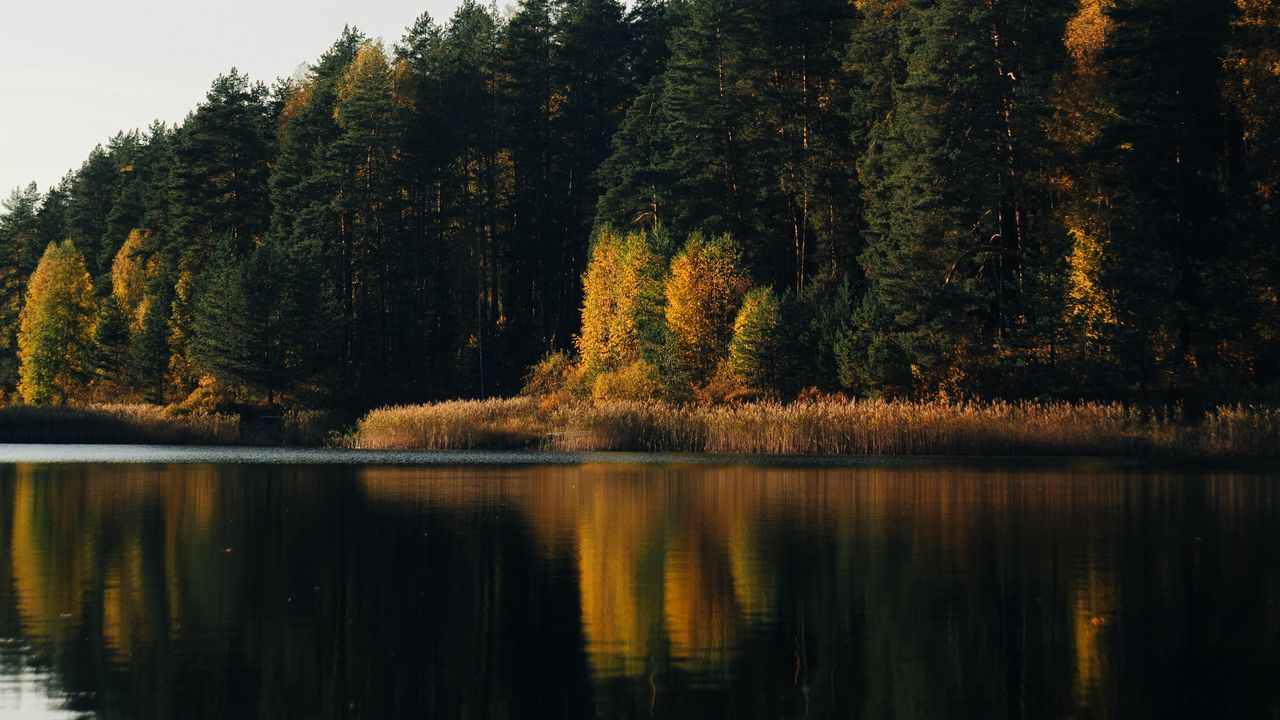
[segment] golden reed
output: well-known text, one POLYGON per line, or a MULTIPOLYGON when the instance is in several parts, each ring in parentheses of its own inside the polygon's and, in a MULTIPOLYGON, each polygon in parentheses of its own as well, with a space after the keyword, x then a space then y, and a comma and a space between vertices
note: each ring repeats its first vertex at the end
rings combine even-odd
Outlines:
POLYGON ((1265 457, 1280 456, 1280 408, 1243 406, 1208 411, 1199 422, 1187 423, 1174 411, 1149 410, 1120 404, 1048 402, 999 402, 965 403, 835 400, 707 406, 621 401, 551 403, 523 396, 512 399, 449 402, 430 405, 390 407, 367 414, 348 441, 356 448, 461 450, 527 448, 563 451, 651 451, 786 455, 1033 455, 1265 457))

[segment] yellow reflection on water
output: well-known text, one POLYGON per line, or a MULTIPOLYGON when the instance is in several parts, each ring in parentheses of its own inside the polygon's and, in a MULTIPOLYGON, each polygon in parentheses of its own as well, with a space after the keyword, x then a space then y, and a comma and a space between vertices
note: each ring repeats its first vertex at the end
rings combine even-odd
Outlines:
POLYGON ((100 468, 89 474, 80 469, 18 464, 14 470, 10 549, 16 605, 25 633, 34 640, 53 644, 82 638, 86 627, 100 627, 105 645, 117 659, 127 658, 136 646, 154 641, 157 621, 167 620, 171 633, 180 628, 188 605, 195 601, 206 618, 230 612, 222 598, 232 589, 216 567, 221 557, 209 557, 208 547, 216 542, 209 532, 216 516, 228 514, 215 468, 199 466, 175 468, 100 468), (140 510, 157 507, 163 518, 163 586, 146 575, 140 510), (164 607, 164 618, 154 617, 153 608, 164 607))
POLYGON ((86 501, 81 488, 69 488, 65 501, 52 502, 46 493, 39 493, 39 481, 32 466, 18 466, 15 476, 11 547, 15 591, 18 611, 27 635, 37 641, 62 641, 73 637, 82 622, 81 611, 98 545, 83 521, 83 511, 86 501))
POLYGON ((588 642, 592 670, 599 676, 635 676, 644 673, 662 638, 662 559, 665 553, 661 513, 655 512, 655 498, 648 496, 642 483, 614 482, 592 474, 582 476, 578 492, 579 503, 576 544, 583 630, 588 642))
MULTIPOLYGON (((1184 478, 1149 476, 1130 484, 1120 474, 932 467, 786 469, 754 466, 585 466, 526 468, 360 468, 329 477, 274 475, 268 480, 213 466, 127 467, 87 470, 20 465, 12 470, 8 547, 18 622, 33 644, 75 643, 97 631, 112 662, 121 663, 161 641, 231 632, 250 606, 269 617, 264 583, 306 551, 306 533, 330 532, 329 525, 279 527, 292 516, 341 523, 346 512, 396 519, 438 512, 495 519, 502 529, 532 542, 500 546, 495 562, 546 563, 533 571, 572 572, 587 668, 596 682, 645 678, 673 667, 717 682, 765 648, 797 689, 819 677, 832 684, 847 674, 860 676, 870 717, 909 707, 922 716, 944 712, 950 696, 946 684, 1003 676, 1004 667, 979 665, 1008 654, 1005 628, 1017 628, 1020 652, 1056 655, 1050 664, 1080 707, 1117 686, 1114 637, 1122 621, 1119 550, 1132 507, 1142 508, 1153 548, 1167 547, 1157 535, 1185 516, 1184 478), (256 559, 261 575, 245 575, 243 562, 266 548, 277 554, 256 559), (853 660, 833 657, 840 642, 855 648, 853 660)), ((349 617, 378 618, 396 579, 377 576, 387 587, 349 587, 345 567, 316 567, 343 606, 333 611, 357 645, 367 639, 349 617)), ((1223 528, 1250 533, 1248 509, 1272 503, 1267 486, 1222 477, 1206 483, 1207 505, 1223 528)), ((1167 591, 1185 580, 1179 553, 1162 553, 1150 576, 1167 591)), ((309 649, 336 646, 304 623, 279 635, 309 649)), ((293 650, 281 639, 282 657, 304 669, 318 652, 293 650)), ((473 548, 445 546, 473 568, 486 557, 473 548)), ((378 549, 411 543, 418 533, 388 534, 378 549)), ((440 528, 457 534, 490 532, 491 528, 453 527, 446 518, 440 528)), ((1280 612, 1269 607, 1261 631, 1275 632, 1280 612)), ((475 582, 499 582, 506 576, 497 569, 475 582)), ((278 603, 311 586, 287 587, 278 603)), ((482 593, 510 604, 498 586, 482 593)))
MULTIPOLYGON (((777 469, 753 467, 668 467, 631 469, 592 465, 573 468, 523 468, 519 473, 471 468, 365 469, 360 476, 366 498, 382 508, 497 506, 516 509, 551 556, 567 544, 574 549, 584 635, 594 676, 638 677, 652 671, 655 659, 665 659, 698 673, 719 674, 728 671, 744 637, 755 627, 776 621, 783 582, 774 533, 787 532, 831 542, 840 566, 824 571, 831 585, 810 599, 801 587, 789 589, 802 607, 807 601, 838 622, 826 632, 848 632, 848 607, 862 602, 883 618, 879 628, 896 632, 913 621, 920 595, 948 577, 980 576, 991 563, 1007 564, 1004 553, 1045 552, 1047 547, 1014 547, 988 538, 995 528, 1024 525, 1031 536, 1073 533, 1080 515, 1119 507, 1121 486, 1070 473, 986 472, 951 468, 777 469), (905 556, 887 554, 881 545, 889 535, 906 541, 905 556)), ((1105 670, 1097 640, 1102 624, 1091 624, 1096 614, 1107 615, 1110 577, 1098 576, 1071 607, 1081 687, 1093 686, 1105 670)), ((886 650, 901 659, 907 647, 886 650)))

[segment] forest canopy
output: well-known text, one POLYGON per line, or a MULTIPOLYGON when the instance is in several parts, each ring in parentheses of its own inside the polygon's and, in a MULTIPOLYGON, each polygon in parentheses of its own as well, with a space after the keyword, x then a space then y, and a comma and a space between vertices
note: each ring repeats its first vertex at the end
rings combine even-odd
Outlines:
POLYGON ((348 407, 514 394, 534 379, 596 396, 715 400, 821 392, 880 397, 1120 399, 1198 404, 1280 397, 1280 4, 1266 0, 701 0, 524 0, 506 11, 468 0, 445 23, 423 15, 389 48, 349 27, 305 72, 267 86, 231 69, 181 124, 118 133, 51 189, 15 189, 0 213, 0 391, 33 404, 132 398, 175 404, 210 397, 348 407))

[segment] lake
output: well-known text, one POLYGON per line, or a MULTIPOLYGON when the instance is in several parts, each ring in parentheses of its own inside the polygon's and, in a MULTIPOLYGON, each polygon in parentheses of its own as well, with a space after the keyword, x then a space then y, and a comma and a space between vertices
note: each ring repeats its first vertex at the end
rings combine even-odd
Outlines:
POLYGON ((376 454, 316 451, 0 446, 0 717, 703 717, 1050 718, 1280 718, 1280 474, 1278 470, 1075 460, 935 460, 817 463, 682 457, 376 454))

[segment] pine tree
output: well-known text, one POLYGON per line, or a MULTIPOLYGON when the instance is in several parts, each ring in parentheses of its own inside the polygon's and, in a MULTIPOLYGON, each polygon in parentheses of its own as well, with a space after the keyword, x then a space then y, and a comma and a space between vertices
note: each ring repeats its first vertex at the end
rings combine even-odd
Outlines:
POLYGON ((1273 240, 1280 235, 1280 75, 1274 71, 1280 63, 1280 4, 1263 0, 1239 0, 1224 64, 1226 97, 1230 105, 1228 116, 1229 199, 1236 232, 1243 235, 1231 260, 1222 262, 1227 272, 1240 272, 1246 301, 1240 308, 1240 335, 1225 341, 1221 361, 1247 380, 1238 386, 1280 387, 1280 277, 1280 245, 1273 240))
POLYGON ((152 403, 164 403, 169 388, 167 371, 171 356, 169 319, 172 313, 174 293, 173 281, 166 275, 161 275, 151 280, 141 308, 141 324, 132 335, 127 364, 127 374, 130 384, 141 391, 145 400, 152 403))
POLYGON ((510 156, 502 150, 499 80, 500 22, 491 9, 472 0, 465 0, 457 9, 442 37, 440 65, 442 101, 445 113, 440 142, 447 151, 440 206, 443 216, 451 221, 447 250, 456 258, 451 271, 456 273, 451 312, 456 328, 451 352, 458 379, 476 395, 484 396, 501 389, 504 378, 515 391, 523 368, 509 367, 511 377, 504 377, 499 360, 509 361, 519 354, 504 352, 499 328, 505 326, 508 313, 516 310, 504 306, 502 288, 503 226, 503 190, 511 180, 510 156))
POLYGON ((1047 109, 1021 97, 1024 86, 1033 90, 1059 59, 1051 43, 1060 38, 1065 12, 1053 3, 1026 13, 1013 1, 976 8, 960 0, 927 4, 909 2, 899 8, 897 60, 872 64, 871 74, 901 72, 891 87, 891 110, 867 135, 867 150, 858 166, 866 204, 867 245, 862 257, 868 287, 860 315, 862 367, 852 374, 862 377, 858 385, 894 394, 977 393, 1009 368, 1000 366, 1024 344, 1036 342, 1020 336, 1037 322, 1039 262, 1052 263, 1055 255, 1051 239, 1033 234, 1033 222, 1044 206, 1046 181, 1041 154, 1046 142, 1039 128, 1047 109), (1026 50, 1046 42, 1042 55, 1026 50))
POLYGON ((1118 0, 1108 13, 1113 26, 1103 57, 1115 119, 1101 132, 1096 145, 1112 166, 1107 190, 1113 202, 1125 208, 1122 216, 1115 218, 1106 283, 1114 291, 1120 334, 1118 351, 1132 369, 1129 380, 1143 390, 1175 386, 1183 393, 1198 393, 1200 372, 1217 364, 1217 343, 1231 325, 1240 294, 1235 273, 1220 274, 1222 259, 1235 258, 1239 234, 1230 232, 1226 215, 1224 107, 1220 89, 1222 63, 1233 5, 1229 0, 1118 0))
POLYGON ((336 286, 342 289, 343 318, 342 325, 346 339, 346 355, 355 387, 398 385, 402 382, 394 343, 403 335, 399 326, 408 322, 398 311, 400 298, 408 296, 412 281, 398 273, 406 260, 396 239, 403 206, 392 166, 401 140, 395 109, 389 60, 380 45, 369 43, 362 46, 338 84, 334 115, 339 131, 326 157, 325 170, 333 175, 336 194, 333 201, 340 218, 341 231, 329 251, 337 273, 336 286))
POLYGON ((552 14, 552 3, 546 0, 526 0, 506 25, 501 52, 502 102, 506 119, 506 145, 510 148, 513 185, 509 205, 507 227, 511 275, 505 300, 523 322, 515 342, 528 348, 525 352, 536 352, 557 335, 552 318, 558 310, 561 273, 573 278, 567 285, 577 287, 573 257, 564 251, 572 246, 573 238, 566 233, 568 187, 565 138, 556 126, 567 89, 561 68, 557 67, 556 32, 552 14))
MULTIPOLYGON (((347 263, 335 249, 348 246, 347 227, 337 210, 338 176, 327 164, 341 131, 335 118, 339 84, 367 38, 356 29, 347 27, 337 40, 303 76, 292 78, 278 90, 279 120, 276 144, 278 151, 269 183, 272 209, 271 236, 289 259, 296 296, 309 300, 294 332, 308 339, 303 365, 309 368, 306 379, 326 378, 323 394, 331 396, 358 395, 360 390, 354 387, 349 356, 350 340, 347 321, 349 308, 343 303, 350 290, 342 284, 347 263)), ((405 158, 410 167, 421 166, 424 159, 421 155, 405 158)))
POLYGON ((666 0, 638 0, 629 4, 626 20, 631 36, 628 44, 629 66, 631 70, 631 84, 634 89, 644 88, 664 71, 669 55, 668 41, 671 26, 670 3, 666 0))
POLYGON ((23 190, 15 190, 3 203, 4 214, 0 216, 0 393, 11 392, 18 382, 17 340, 25 285, 38 260, 36 253, 41 235, 38 215, 40 198, 38 190, 34 183, 23 190))
POLYGON ((79 169, 63 184, 68 193, 65 220, 64 236, 58 239, 69 239, 84 253, 88 269, 93 276, 101 276, 103 268, 97 262, 105 255, 110 258, 109 238, 107 238, 108 221, 111 211, 120 169, 117 160, 103 147, 97 145, 79 169))
POLYGON ((71 242, 59 244, 50 243, 28 283, 21 315, 18 341, 20 382, 17 388, 26 402, 34 405, 63 404, 82 395, 92 372, 92 343, 97 310, 93 296, 92 284, 83 257, 71 242))
POLYGON ((366 39, 357 29, 346 27, 339 38, 302 77, 291 78, 277 92, 276 103, 280 106, 275 161, 269 182, 270 204, 273 210, 271 225, 272 233, 291 247, 307 244, 319 245, 338 225, 329 206, 335 191, 331 186, 332 177, 318 171, 317 165, 325 157, 328 147, 340 133, 333 115, 338 82, 366 39))
POLYGON ((731 232, 743 244, 748 263, 757 275, 801 290, 812 274, 836 275, 849 272, 856 251, 855 194, 848 171, 853 152, 843 100, 850 84, 845 76, 843 54, 852 19, 847 3, 831 0, 816 2, 726 2, 722 0, 694 0, 668 6, 662 22, 670 26, 670 56, 663 59, 663 74, 643 88, 615 136, 614 151, 601 170, 604 187, 596 220, 624 227, 636 224, 664 226, 677 235, 698 229, 708 233, 731 232))
POLYGON ((625 19, 626 5, 620 0, 561 0, 555 26, 556 41, 554 61, 563 96, 552 127, 558 140, 561 170, 555 191, 563 208, 555 230, 542 241, 539 261, 548 298, 548 316, 543 340, 569 337, 575 324, 576 309, 581 301, 579 278, 585 267, 597 200, 602 190, 597 172, 610 153, 612 139, 621 121, 633 90, 627 64, 629 32, 625 19))
POLYGON ((212 376, 221 383, 264 395, 268 403, 274 403, 278 395, 292 391, 303 378, 300 368, 304 341, 300 333, 307 330, 295 292, 297 278, 288 257, 276 242, 267 242, 258 247, 246 258, 237 258, 231 251, 223 251, 213 259, 200 278, 200 291, 193 304, 192 332, 189 346, 192 360, 197 369, 212 376))
POLYGON ((114 295, 108 295, 99 308, 93 339, 93 369, 95 385, 110 392, 118 392, 127 385, 126 373, 130 343, 130 334, 129 319, 119 298, 114 295))
POLYGON ((268 188, 269 169, 274 152, 272 133, 272 115, 264 85, 250 83, 247 77, 233 70, 215 80, 205 100, 174 135, 171 181, 175 205, 173 233, 183 255, 206 256, 211 252, 213 238, 227 238, 242 251, 265 232, 270 215, 268 188))

